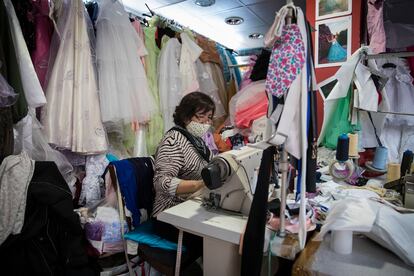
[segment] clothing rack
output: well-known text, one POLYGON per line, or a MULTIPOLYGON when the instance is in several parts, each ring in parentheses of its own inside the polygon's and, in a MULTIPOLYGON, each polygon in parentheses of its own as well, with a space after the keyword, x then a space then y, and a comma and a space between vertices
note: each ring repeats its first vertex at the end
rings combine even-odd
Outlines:
POLYGON ((412 51, 410 52, 394 52, 375 54, 370 54, 364 53, 364 58, 368 60, 369 59, 379 59, 384 58, 403 57, 410 57, 414 56, 414 52, 412 51))

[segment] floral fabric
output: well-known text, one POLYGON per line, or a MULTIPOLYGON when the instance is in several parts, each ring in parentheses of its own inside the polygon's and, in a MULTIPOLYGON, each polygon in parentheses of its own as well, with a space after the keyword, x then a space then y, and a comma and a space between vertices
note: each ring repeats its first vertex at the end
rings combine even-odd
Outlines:
POLYGON ((299 75, 305 62, 305 48, 299 28, 295 23, 290 25, 284 25, 281 37, 274 44, 270 60, 266 81, 266 90, 274 95, 281 98, 287 91, 297 75, 299 75))

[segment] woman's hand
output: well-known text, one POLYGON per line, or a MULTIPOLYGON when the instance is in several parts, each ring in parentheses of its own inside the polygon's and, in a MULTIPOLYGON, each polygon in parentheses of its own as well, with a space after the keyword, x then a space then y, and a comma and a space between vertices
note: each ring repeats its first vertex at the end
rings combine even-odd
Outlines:
POLYGON ((178 194, 184 194, 193 193, 205 187, 204 181, 202 180, 181 180, 181 181, 178 186, 176 192, 178 194))

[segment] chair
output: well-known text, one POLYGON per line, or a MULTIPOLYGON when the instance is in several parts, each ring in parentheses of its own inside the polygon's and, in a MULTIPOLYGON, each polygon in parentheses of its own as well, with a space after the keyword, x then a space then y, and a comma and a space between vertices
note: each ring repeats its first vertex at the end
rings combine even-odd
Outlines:
MULTIPOLYGON (((140 258, 140 263, 146 262, 152 267, 161 273, 170 276, 174 276, 175 274, 176 257, 177 251, 173 250, 168 250, 156 247, 140 242, 138 246, 138 255, 140 258)), ((201 256, 199 256, 183 251, 181 257, 180 274, 184 271, 201 256)), ((108 171, 110 175, 110 178, 116 190, 120 191, 114 166, 110 164, 108 167, 108 171)), ((119 201, 120 206, 125 206, 122 197, 119 201)), ((155 235, 153 232, 151 235, 155 235)))

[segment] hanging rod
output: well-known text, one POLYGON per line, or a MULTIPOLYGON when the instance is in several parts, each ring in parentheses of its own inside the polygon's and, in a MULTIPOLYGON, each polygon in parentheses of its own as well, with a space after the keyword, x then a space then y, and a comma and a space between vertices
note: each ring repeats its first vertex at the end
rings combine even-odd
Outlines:
POLYGON ((400 112, 386 111, 368 111, 364 109, 356 108, 361 111, 372 112, 376 113, 389 114, 405 116, 414 116, 414 114, 412 113, 404 113, 400 112))
POLYGON ((409 57, 414 56, 414 52, 412 51, 410 52, 394 52, 375 54, 365 54, 365 59, 377 59, 395 57, 409 57))
POLYGON ((251 64, 236 64, 234 65, 228 65, 228 67, 231 67, 229 68, 234 67, 239 67, 252 66, 251 64))

